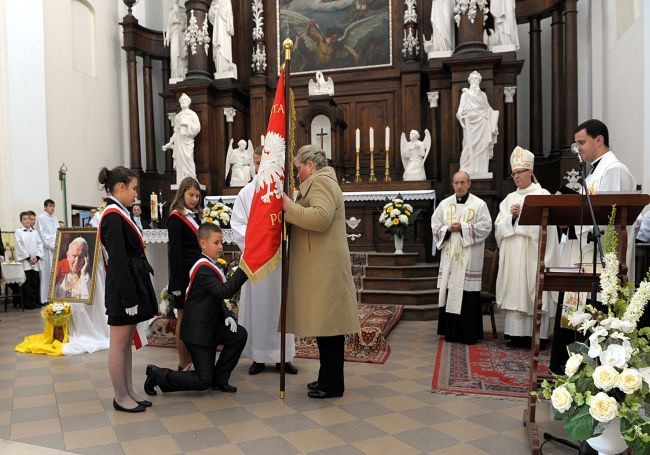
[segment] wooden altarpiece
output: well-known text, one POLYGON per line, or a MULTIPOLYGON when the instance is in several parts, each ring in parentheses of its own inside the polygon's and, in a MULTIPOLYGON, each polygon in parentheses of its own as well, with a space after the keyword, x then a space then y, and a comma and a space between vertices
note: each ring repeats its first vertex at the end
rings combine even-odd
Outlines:
MULTIPOLYGON (((529 387, 531 392, 538 390, 540 378, 538 374, 540 343, 540 332, 542 312, 542 295, 544 291, 567 291, 586 292, 591 290, 591 274, 572 272, 548 272, 544 261, 547 239, 547 226, 591 225, 587 199, 580 195, 533 195, 527 197, 519 219, 519 225, 540 225, 541 229, 538 253, 538 271, 530 369, 529 376, 529 387)), ((615 226, 619 235, 618 255, 621 266, 621 278, 626 274, 627 226, 633 224, 638 215, 650 201, 650 196, 646 194, 610 194, 590 196, 596 221, 600 225, 607 225, 612 206, 616 206, 615 226)), ((529 394, 527 407, 523 416, 524 424, 527 428, 532 453, 536 455, 540 453, 540 436, 536 418, 537 399, 529 394)))

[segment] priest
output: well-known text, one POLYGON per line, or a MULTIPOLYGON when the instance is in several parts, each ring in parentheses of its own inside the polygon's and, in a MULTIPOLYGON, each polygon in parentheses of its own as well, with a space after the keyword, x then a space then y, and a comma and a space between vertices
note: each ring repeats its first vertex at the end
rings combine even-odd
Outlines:
POLYGON ((439 290, 439 309, 438 334, 445 336, 445 341, 475 344, 483 335, 480 297, 485 240, 492 230, 492 222, 487 205, 484 201, 469 192, 471 184, 470 175, 463 170, 453 174, 453 187, 455 194, 441 201, 432 216, 431 223, 435 248, 441 251, 440 264, 437 282, 439 290))
MULTIPOLYGON (((499 251, 499 264, 496 285, 496 304, 505 311, 505 323, 504 332, 510 347, 529 347, 533 332, 534 312, 536 297, 536 281, 538 273, 538 247, 540 227, 531 225, 519 225, 519 217, 527 195, 549 195, 549 192, 538 183, 533 172, 534 154, 518 146, 512 152, 510 159, 513 180, 517 187, 516 191, 512 192, 500 203, 499 210, 495 223, 495 235, 499 251)), ((548 339, 549 331, 549 315, 553 314, 550 293, 546 292, 543 295, 543 304, 540 335, 541 339, 548 339)), ((547 242, 547 249, 554 247, 552 242, 547 242)))

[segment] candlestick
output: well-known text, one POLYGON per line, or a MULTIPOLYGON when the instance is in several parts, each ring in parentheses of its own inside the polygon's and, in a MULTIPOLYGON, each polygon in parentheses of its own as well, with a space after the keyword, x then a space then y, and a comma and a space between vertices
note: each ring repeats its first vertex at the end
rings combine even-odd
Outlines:
MULTIPOLYGON (((390 172, 389 149, 388 141, 387 139, 385 154, 385 165, 384 182, 390 182, 391 180, 390 172)), ((387 129, 388 131, 388 126, 387 129)))
MULTIPOLYGON (((360 171, 360 151, 358 146, 356 149, 356 159, 355 176, 354 183, 361 183, 362 181, 360 171)), ((358 128, 357 130, 357 134, 359 132, 358 128)))
POLYGON ((157 221, 158 219, 158 199, 157 195, 153 192, 152 191, 150 198, 150 203, 151 221, 157 221))
POLYGON ((371 153, 373 152, 374 148, 374 129, 371 127, 370 126, 369 133, 369 146, 371 153))
POLYGON ((387 126, 385 129, 385 150, 388 152, 390 144, 390 128, 387 126))
POLYGON ((357 152, 360 150, 360 130, 358 127, 355 132, 355 144, 357 152))
POLYGON ((371 157, 370 162, 370 175, 368 181, 370 183, 376 183, 377 180, 375 175, 374 164, 374 152, 373 148, 371 148, 370 153, 371 157))

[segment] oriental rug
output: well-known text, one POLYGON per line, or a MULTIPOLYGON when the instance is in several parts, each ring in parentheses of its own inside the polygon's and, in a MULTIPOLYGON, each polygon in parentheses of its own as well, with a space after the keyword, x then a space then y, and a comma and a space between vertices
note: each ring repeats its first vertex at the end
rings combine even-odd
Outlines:
MULTIPOLYGON (((361 329, 360 334, 345 335, 345 352, 344 357, 346 361, 382 364, 386 362, 390 354, 390 347, 387 342, 387 336, 401 318, 403 311, 403 305, 369 304, 360 303, 358 307, 361 329)), ((319 355, 315 337, 296 337, 296 358, 318 359, 319 355)))
MULTIPOLYGON (((531 360, 531 351, 526 349, 507 348, 504 339, 485 339, 474 345, 468 345, 446 342, 442 336, 439 341, 432 382, 432 388, 434 392, 482 395, 501 397, 527 398, 529 391, 529 375, 531 360)), ((550 349, 540 351, 539 363, 539 373, 546 375, 549 371, 550 349)))

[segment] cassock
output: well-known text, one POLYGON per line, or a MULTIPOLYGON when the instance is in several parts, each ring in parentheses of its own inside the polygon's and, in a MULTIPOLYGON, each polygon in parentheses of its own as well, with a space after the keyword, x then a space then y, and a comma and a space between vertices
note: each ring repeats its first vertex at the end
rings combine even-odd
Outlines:
POLYGON ((487 205, 479 198, 469 193, 460 199, 453 195, 440 202, 431 219, 434 245, 441 253, 437 285, 439 289, 439 302, 440 312, 438 328, 438 334, 444 335, 447 341, 460 341, 471 345, 483 336, 480 297, 485 240, 492 229, 492 222, 487 205), (450 232, 449 225, 460 221, 462 228, 462 232, 450 232))
POLYGON ((54 252, 56 237, 56 233, 59 227, 59 223, 56 217, 46 212, 43 212, 37 216, 36 230, 40 237, 43 244, 43 255, 40 266, 40 299, 43 304, 47 303, 48 299, 50 280, 52 269, 54 252))
MULTIPOLYGON (((592 168, 585 181, 587 189, 592 196, 604 192, 628 192, 636 190, 636 181, 626 165, 620 161, 612 151, 608 151, 592 163, 592 168)), ((566 350, 566 345, 583 338, 575 329, 562 327, 562 315, 567 314, 585 304, 589 293, 566 292, 560 300, 556 314, 550 366, 551 371, 559 374, 563 373, 568 354, 566 350)), ((587 242, 588 233, 592 231, 590 216, 586 211, 584 225, 575 227, 575 232, 577 239, 568 240, 564 234, 560 244, 561 251, 560 266, 570 267, 582 262, 591 263, 593 259, 594 246, 593 242, 587 242)), ((626 255, 626 261, 628 268, 628 276, 634 279, 634 226, 628 226, 628 239, 626 255)))
MULTIPOLYGON (((499 265, 496 286, 496 301, 498 306, 505 310, 505 323, 504 334, 515 337, 532 337, 536 296, 536 284, 538 272, 538 251, 540 227, 532 225, 519 225, 519 216, 513 222, 511 207, 515 204, 523 205, 526 195, 549 195, 548 191, 544 189, 537 183, 532 183, 529 187, 512 192, 501 202, 495 224, 495 236, 499 249, 499 265)), ((550 316, 555 315, 550 292, 544 292, 540 336, 543 340, 548 338, 550 316)), ((545 258, 550 256, 550 250, 557 244, 556 240, 548 239, 545 258)), ((547 230, 549 237, 554 229, 547 230)))
MULTIPOLYGON (((282 267, 278 267, 260 282, 256 284, 249 280, 242 286, 239 304, 239 323, 248 329, 248 340, 242 355, 258 363, 280 363, 280 334, 277 329, 280 317, 281 285, 282 267)), ((231 219, 231 225, 234 239, 243 253, 245 245, 245 237, 250 209, 256 186, 256 175, 239 193, 234 204, 231 219)), ((285 362, 291 362, 295 354, 295 338, 293 334, 286 334, 285 362)))

